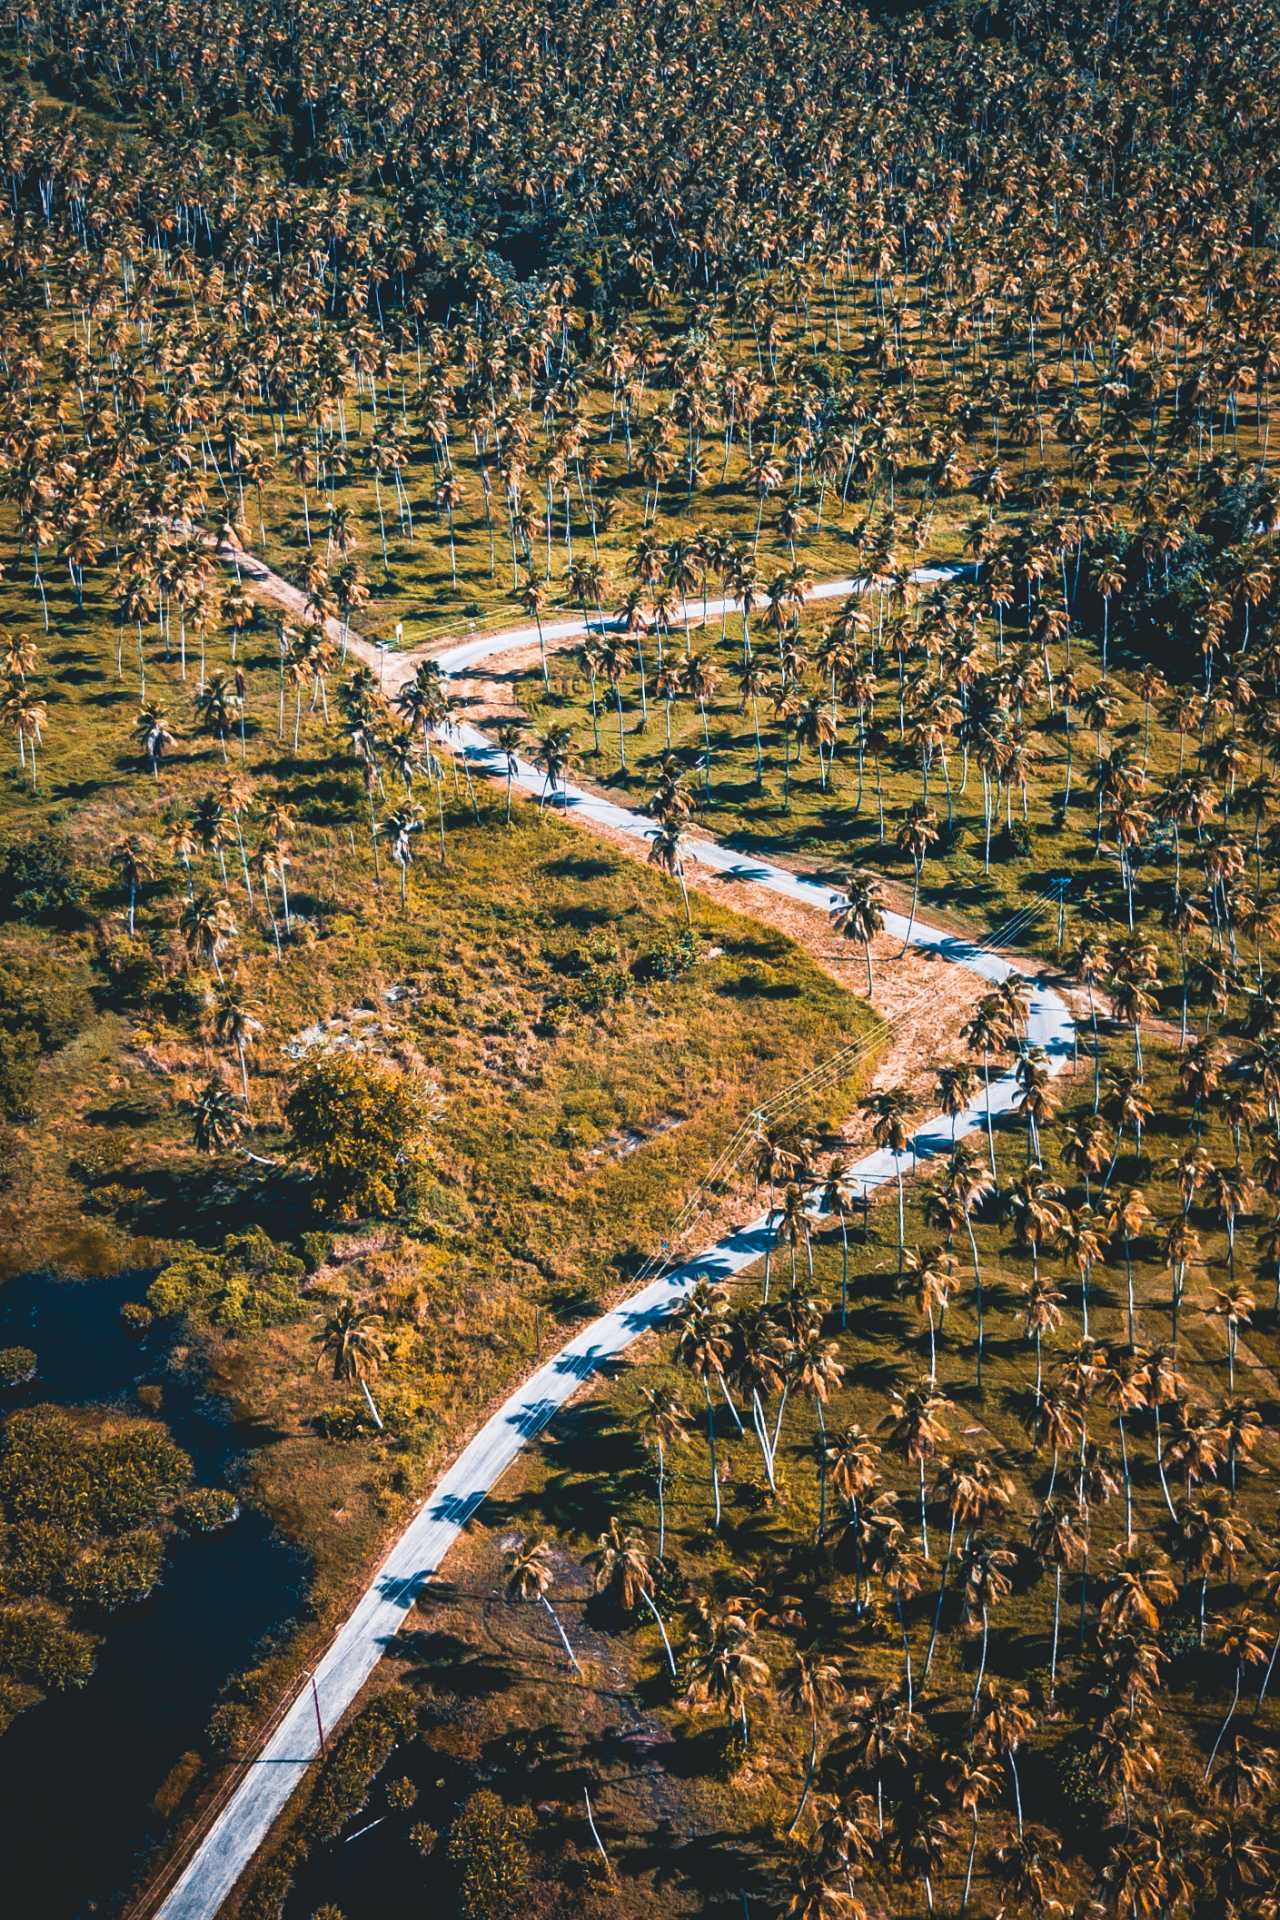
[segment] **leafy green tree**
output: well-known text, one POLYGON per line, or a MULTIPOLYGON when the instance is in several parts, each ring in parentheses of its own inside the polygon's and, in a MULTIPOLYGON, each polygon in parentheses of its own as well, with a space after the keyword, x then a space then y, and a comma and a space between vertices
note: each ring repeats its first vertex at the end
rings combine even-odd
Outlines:
POLYGON ((284 1106, 295 1156, 310 1169, 324 1211, 344 1220, 390 1214, 403 1204, 422 1162, 433 1108, 431 1097, 420 1081, 389 1061, 347 1052, 332 1051, 316 1054, 301 1065, 284 1106))

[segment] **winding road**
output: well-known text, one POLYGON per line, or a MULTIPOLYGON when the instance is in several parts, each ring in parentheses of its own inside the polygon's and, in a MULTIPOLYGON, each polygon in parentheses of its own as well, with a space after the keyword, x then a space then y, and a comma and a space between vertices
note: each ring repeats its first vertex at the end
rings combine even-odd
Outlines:
MULTIPOLYGON (((474 1437, 400 1533, 314 1672, 315 1699, 309 1686, 293 1702, 200 1839, 157 1911, 161 1920, 213 1920, 318 1754, 317 1707, 326 1727, 334 1727, 352 1703, 468 1520, 517 1455, 571 1397, 640 1335, 660 1325, 697 1280, 725 1281, 762 1260, 772 1233, 763 1214, 645 1286, 585 1328, 523 1382, 474 1437)), ((689 857, 735 881, 772 892, 827 913, 838 895, 827 886, 699 835, 686 845, 689 857)), ((1075 1026, 1067 1003, 1046 981, 1028 974, 1027 1043, 1043 1050, 1053 1071, 1060 1071, 1074 1054, 1075 1026)), ((939 1116, 922 1125, 901 1157, 882 1149, 855 1162, 850 1173, 869 1192, 895 1179, 898 1166, 952 1151, 952 1123, 939 1116)), ((910 944, 998 984, 1020 968, 993 951, 917 920, 910 944)), ((653 820, 570 783, 556 798, 569 818, 648 842, 653 820)), ((538 639, 536 626, 471 639, 433 655, 443 673, 453 676, 538 639)), ((261 596, 299 615, 306 596, 246 552, 219 548, 220 557, 237 566, 261 596)), ((451 732, 451 744, 477 771, 506 779, 507 759, 477 728, 465 722, 451 732)), ((1012 1110, 1019 1088, 1011 1072, 990 1082, 990 1110, 996 1118, 1012 1110)), ((863 581, 846 579, 820 583, 808 595, 814 601, 843 599, 864 589, 863 581)), ((589 623, 567 620, 543 623, 543 639, 553 646, 584 635, 589 623)), ((393 687, 410 677, 423 653, 386 656, 385 675, 393 687)), ((987 1126, 986 1095, 956 1120, 956 1138, 987 1126)), ((512 782, 529 794, 539 794, 544 778, 534 766, 520 760, 512 782)), ((944 580, 951 570, 928 567, 912 575, 921 585, 944 580)), ((906 941, 906 918, 887 913, 886 932, 906 941)), ((360 656, 378 665, 373 646, 351 639, 360 656)), ((725 608, 713 600, 706 611, 718 618, 725 608)))

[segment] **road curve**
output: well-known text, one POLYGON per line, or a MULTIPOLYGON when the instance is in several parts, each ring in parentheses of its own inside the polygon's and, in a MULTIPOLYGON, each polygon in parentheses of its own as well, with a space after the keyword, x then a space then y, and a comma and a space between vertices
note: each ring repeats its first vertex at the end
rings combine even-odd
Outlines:
MULTIPOLYGON (((762 1260, 771 1235, 763 1214, 650 1283, 586 1327, 516 1389, 452 1464, 395 1541, 315 1671, 316 1696, 325 1726, 332 1728, 351 1705, 460 1532, 516 1456, 582 1386, 640 1335, 661 1324, 696 1280, 725 1281, 762 1260)), ((317 1755, 316 1709, 309 1689, 296 1699, 217 1815, 158 1911, 161 1920, 213 1920, 317 1755)), ((737 881, 774 892, 826 912, 837 896, 833 889, 756 857, 747 858, 711 838, 697 837, 688 842, 689 856, 737 881)), ((1060 1071, 1075 1052, 1075 1028, 1068 1006, 1046 980, 1029 975, 1028 1045, 1043 1049, 1052 1071, 1060 1071)), ((877 1150, 853 1164, 851 1175, 870 1193, 924 1158, 951 1152, 952 1122, 939 1116, 923 1123, 903 1155, 877 1150)), ((997 984, 1018 970, 1009 960, 953 934, 917 921, 910 944, 997 984)), ((570 783, 555 800, 568 817, 648 841, 653 821, 570 783)), ((537 640, 536 627, 470 639, 433 656, 445 674, 461 674, 483 660, 537 640)), ((480 731, 466 722, 453 731, 452 743, 477 770, 505 777, 507 761, 480 731)), ((304 596, 250 554, 227 554, 266 596, 293 610, 304 596)), ((1012 1072, 990 1083, 990 1110, 996 1119, 1013 1108, 1019 1088, 1012 1072)), ((958 1117, 954 1136, 962 1138, 987 1125, 986 1096, 958 1117)), ((584 634, 587 622, 544 623, 543 636, 551 645, 584 634)), ((843 599, 864 584, 851 579, 818 584, 810 599, 843 599)), ((531 795, 542 791, 542 775, 520 760, 513 783, 531 795)), ((889 913, 885 928, 892 937, 907 938, 906 918, 889 913)), ((923 584, 948 577, 948 569, 920 569, 913 577, 923 584)), ((408 660, 407 676, 420 656, 389 656, 385 666, 408 660)), ((358 642, 360 654, 372 658, 374 649, 358 642)))

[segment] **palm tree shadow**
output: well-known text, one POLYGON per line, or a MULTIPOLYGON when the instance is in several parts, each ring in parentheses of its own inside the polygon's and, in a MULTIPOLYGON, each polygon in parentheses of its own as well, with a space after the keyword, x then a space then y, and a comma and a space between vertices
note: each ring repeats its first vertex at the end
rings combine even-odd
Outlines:
POLYGON ((415 1629, 397 1635, 387 1641, 386 1654, 405 1669, 403 1677, 409 1685, 438 1691, 442 1688, 464 1699, 481 1699, 506 1692, 518 1683, 520 1676, 514 1665, 477 1650, 475 1646, 445 1630, 415 1629))

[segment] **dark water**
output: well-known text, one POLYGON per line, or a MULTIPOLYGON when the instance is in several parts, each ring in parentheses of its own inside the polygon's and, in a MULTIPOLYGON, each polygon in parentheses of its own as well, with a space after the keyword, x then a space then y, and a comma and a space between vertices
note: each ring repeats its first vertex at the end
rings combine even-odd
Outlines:
MULTIPOLYGON (((94 1674, 84 1689, 54 1695, 19 1718, 0 1740, 0 1855, 5 1881, 4 1910, 25 1920, 69 1920, 113 1912, 130 1888, 146 1851, 165 1835, 152 1799, 180 1755, 199 1746, 222 1680, 251 1662, 256 1647, 295 1616, 307 1569, 305 1555, 277 1538, 260 1515, 246 1508, 232 1526, 218 1533, 172 1540, 162 1583, 147 1601, 108 1616, 94 1674)), ((41 1400, 66 1405, 117 1402, 137 1412, 136 1382, 159 1374, 160 1358, 127 1334, 119 1319, 120 1304, 140 1291, 130 1279, 76 1283, 39 1276, 9 1282, 0 1295, 0 1345, 28 1344, 39 1354, 39 1379, 19 1394, 0 1395, 0 1410, 41 1400)), ((234 1485, 234 1463, 245 1451, 245 1438, 198 1404, 194 1390, 165 1375, 163 1418, 193 1461, 200 1484, 234 1485)))

